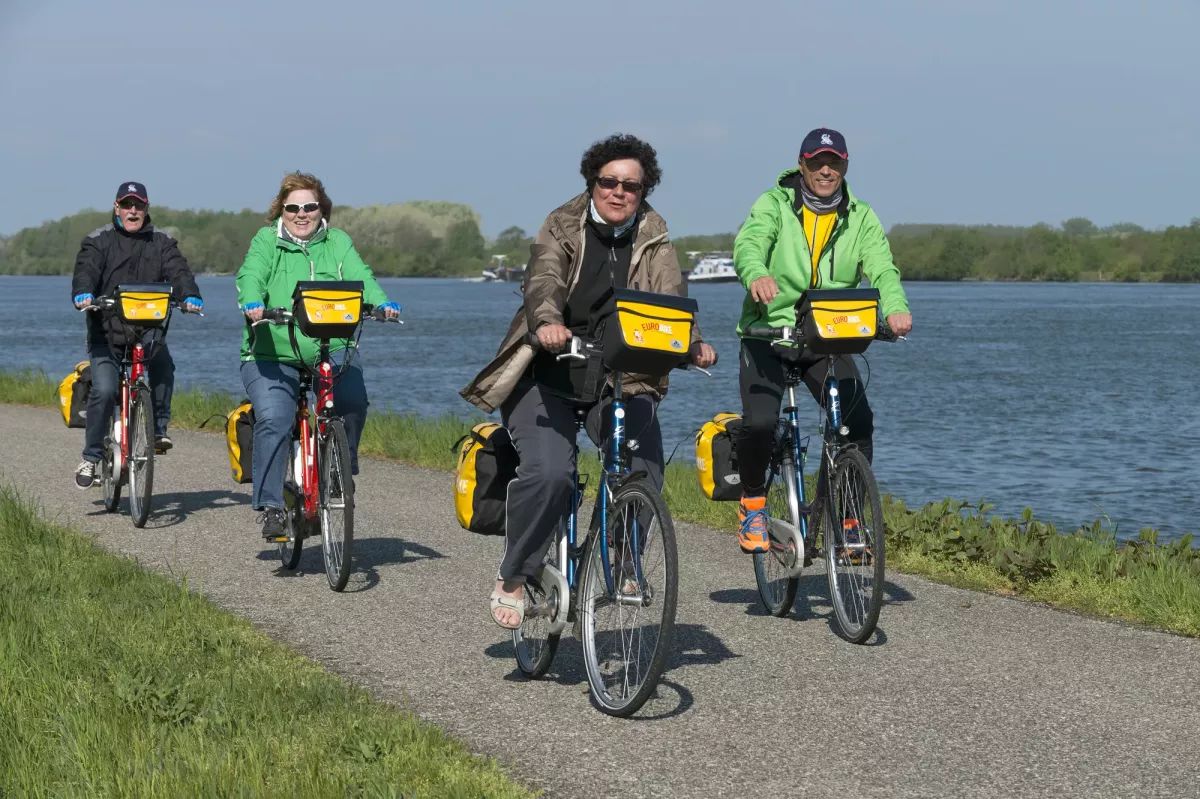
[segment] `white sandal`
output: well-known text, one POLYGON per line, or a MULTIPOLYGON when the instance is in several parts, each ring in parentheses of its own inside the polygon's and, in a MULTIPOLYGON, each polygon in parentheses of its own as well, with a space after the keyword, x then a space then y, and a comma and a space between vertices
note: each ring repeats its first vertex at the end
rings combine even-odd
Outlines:
POLYGON ((494 590, 490 597, 490 613, 493 622, 503 629, 514 630, 519 628, 523 622, 526 605, 524 593, 520 598, 501 594, 494 590), (500 608, 511 610, 517 614, 517 622, 510 626, 500 622, 494 613, 500 608))

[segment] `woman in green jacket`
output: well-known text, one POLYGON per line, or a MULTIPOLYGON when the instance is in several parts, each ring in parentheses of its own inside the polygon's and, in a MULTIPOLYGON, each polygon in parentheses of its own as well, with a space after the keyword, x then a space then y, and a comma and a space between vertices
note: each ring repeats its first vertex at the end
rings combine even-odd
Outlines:
MULTIPOLYGON (((252 508, 262 511, 263 538, 272 539, 284 533, 283 488, 298 397, 301 360, 312 365, 318 352, 318 342, 296 330, 298 359, 285 326, 250 326, 263 318, 264 308, 290 307, 296 283, 309 280, 352 280, 364 283, 364 302, 382 308, 389 317, 398 316, 399 306, 389 300, 343 230, 328 226, 333 206, 319 178, 298 172, 286 175, 267 214, 269 224, 258 231, 236 276, 238 302, 247 319, 241 351, 241 377, 255 414, 252 473, 253 477, 252 508)), ((361 367, 350 358, 338 378, 335 396, 335 411, 343 418, 351 450, 352 472, 357 473, 357 448, 368 406, 361 367)), ((334 351, 347 347, 345 339, 329 342, 334 351)))
MULTIPOLYGON (((758 198, 734 241, 735 269, 747 293, 737 331, 740 336, 750 325, 796 326, 795 307, 802 293, 810 288, 856 288, 865 276, 880 293, 882 311, 892 332, 903 336, 911 330, 912 318, 882 225, 871 207, 852 194, 844 179, 849 161, 844 137, 835 130, 820 127, 807 134, 801 146, 798 168, 783 172, 776 185, 758 198)), ((818 402, 825 378, 825 356, 782 354, 766 340, 742 337, 740 370, 743 422, 736 443, 743 496, 741 500, 739 542, 744 552, 759 552, 768 550, 765 492, 766 472, 781 404, 785 357, 802 368, 804 381, 818 402)), ((873 417, 859 374, 851 356, 837 356, 833 365, 851 438, 869 459, 872 454, 873 417)))

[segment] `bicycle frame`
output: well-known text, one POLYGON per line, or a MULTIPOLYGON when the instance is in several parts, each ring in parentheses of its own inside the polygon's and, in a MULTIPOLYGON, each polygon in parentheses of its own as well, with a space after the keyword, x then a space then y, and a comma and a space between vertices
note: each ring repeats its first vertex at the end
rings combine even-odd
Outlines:
POLYGON ((297 427, 299 439, 299 468, 295 470, 301 479, 300 493, 303 499, 303 514, 305 519, 311 521, 317 517, 319 500, 319 479, 317 445, 318 436, 325 436, 327 424, 334 407, 334 373, 328 343, 321 341, 318 359, 313 370, 302 368, 297 404, 297 427), (308 394, 315 387, 317 412, 314 426, 308 403, 308 394))
MULTIPOLYGON (((604 461, 600 484, 601 498, 597 509, 600 515, 598 530, 602 533, 607 530, 609 502, 615 484, 619 483, 628 473, 622 457, 622 450, 625 440, 625 403, 617 390, 607 414, 610 423, 601 427, 612 431, 611 442, 604 461)), ((567 586, 573 591, 577 588, 578 573, 586 548, 586 540, 581 544, 578 539, 578 509, 582 500, 582 488, 577 467, 573 475, 574 488, 570 500, 566 534, 559 539, 559 563, 565 565, 567 586)), ((606 590, 607 595, 615 595, 615 585, 609 559, 607 535, 601 535, 600 543, 606 590)), ((633 558, 636 578, 641 582, 644 578, 640 559, 639 526, 635 520, 631 545, 634 553, 633 558)), ((620 387, 622 374, 614 372, 613 377, 614 385, 620 387)))

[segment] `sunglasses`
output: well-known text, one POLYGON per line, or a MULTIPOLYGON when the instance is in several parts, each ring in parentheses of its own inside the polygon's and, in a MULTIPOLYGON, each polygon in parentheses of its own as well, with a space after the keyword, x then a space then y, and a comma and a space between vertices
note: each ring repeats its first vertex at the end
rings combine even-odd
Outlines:
POLYGON ((312 213, 318 210, 321 205, 317 202, 309 202, 302 205, 293 203, 285 204, 282 209, 289 214, 297 214, 302 211, 306 213, 312 213))
POLYGON ((118 204, 121 209, 128 210, 134 209, 141 210, 145 210, 147 206, 147 203, 133 198, 127 198, 120 201, 118 204))
POLYGON ((638 181, 632 180, 621 180, 614 177, 600 177, 596 180, 598 185, 607 190, 615 190, 619 184, 626 192, 634 194, 640 194, 644 188, 644 184, 638 181))

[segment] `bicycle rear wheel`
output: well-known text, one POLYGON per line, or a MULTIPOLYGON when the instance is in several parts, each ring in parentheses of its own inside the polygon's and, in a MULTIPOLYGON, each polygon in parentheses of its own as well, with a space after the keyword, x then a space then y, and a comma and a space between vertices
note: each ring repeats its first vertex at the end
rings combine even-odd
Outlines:
POLYGON ((153 483, 154 453, 153 414, 148 386, 139 386, 131 403, 128 435, 130 439, 128 471, 130 512, 134 525, 139 528, 145 526, 150 510, 153 483))
POLYGON ((116 464, 120 447, 117 437, 116 426, 118 422, 117 415, 120 411, 114 411, 114 419, 110 424, 110 431, 104 445, 104 449, 101 460, 98 465, 100 470, 100 480, 103 492, 103 502, 106 512, 115 512, 118 508, 121 494, 122 482, 121 470, 116 464))
MULTIPOLYGON (((785 617, 793 606, 798 591, 799 577, 793 576, 800 554, 792 537, 778 534, 773 528, 769 537, 770 550, 753 555, 756 581, 760 597, 768 613, 777 617, 785 617)), ((795 466, 791 452, 787 453, 780 458, 773 459, 767 485, 767 506, 769 518, 773 521, 777 519, 788 521, 799 531, 801 524, 795 466)), ((781 446, 788 447, 786 440, 781 446)))
POLYGON ((320 505, 319 512, 324 562, 329 585, 335 591, 342 591, 348 582, 351 566, 354 508, 354 486, 351 471, 351 457, 347 438, 342 420, 333 418, 326 423, 326 434, 320 442, 320 505))
MULTIPOLYGON (((555 655, 561 636, 561 632, 552 632, 569 598, 560 595, 561 586, 530 579, 526 584, 526 613, 520 627, 512 631, 512 639, 518 668, 527 677, 536 679, 544 675, 548 670, 555 655)), ((552 539, 552 543, 544 563, 563 573, 565 566, 560 563, 560 543, 565 536, 564 519, 552 539)))
POLYGON ((614 583, 610 592, 606 584, 600 534, 591 535, 583 566, 579 596, 585 668, 593 698, 603 712, 621 718, 635 713, 653 693, 664 668, 672 636, 677 600, 677 549, 672 520, 661 497, 647 480, 633 480, 616 491, 607 515, 608 564, 614 583))
POLYGON ((885 572, 884 523, 878 488, 866 457, 856 447, 841 450, 835 460, 823 517, 826 564, 836 629, 841 636, 852 643, 863 643, 874 633, 881 607, 885 572))

